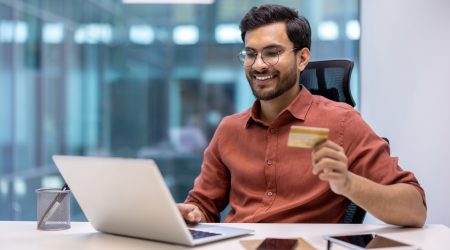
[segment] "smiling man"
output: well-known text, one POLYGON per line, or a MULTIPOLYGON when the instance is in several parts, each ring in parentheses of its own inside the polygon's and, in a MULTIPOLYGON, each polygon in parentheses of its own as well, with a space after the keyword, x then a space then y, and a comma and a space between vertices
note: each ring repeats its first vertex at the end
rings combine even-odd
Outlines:
POLYGON ((263 5, 251 9, 243 18, 240 26, 245 47, 239 55, 249 83, 256 100, 251 108, 241 113, 226 117, 222 120, 205 152, 201 172, 183 205, 178 203, 178 208, 187 222, 220 222, 220 211, 230 204, 230 210, 224 222, 245 222, 338 223, 342 221, 348 204, 352 201, 384 222, 399 225, 421 227, 426 218, 425 193, 412 173, 401 169, 398 165, 398 159, 390 156, 388 144, 373 132, 371 128, 362 120, 358 112, 348 105, 331 101, 323 97, 313 95, 298 83, 300 75, 310 60, 311 31, 308 21, 294 10, 280 5, 263 5), (315 146, 312 150, 288 147, 287 142, 290 129, 293 125, 328 128, 330 132, 327 140, 315 146))

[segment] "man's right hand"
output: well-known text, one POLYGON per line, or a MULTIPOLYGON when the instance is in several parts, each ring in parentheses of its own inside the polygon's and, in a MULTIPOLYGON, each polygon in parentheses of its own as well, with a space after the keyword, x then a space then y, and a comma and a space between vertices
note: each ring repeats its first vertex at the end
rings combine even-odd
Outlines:
POLYGON ((205 219, 202 213, 198 207, 192 204, 190 204, 179 203, 177 206, 184 219, 187 223, 191 223, 196 224, 196 223, 205 222, 205 219))

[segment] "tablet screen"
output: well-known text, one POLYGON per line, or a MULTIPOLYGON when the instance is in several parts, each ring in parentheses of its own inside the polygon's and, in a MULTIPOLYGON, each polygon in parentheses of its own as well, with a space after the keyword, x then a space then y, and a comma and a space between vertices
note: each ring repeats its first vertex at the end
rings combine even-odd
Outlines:
POLYGON ((330 237, 353 245, 368 249, 375 248, 391 247, 410 246, 410 245, 390 239, 378 235, 372 234, 364 234, 360 235, 337 236, 330 237))

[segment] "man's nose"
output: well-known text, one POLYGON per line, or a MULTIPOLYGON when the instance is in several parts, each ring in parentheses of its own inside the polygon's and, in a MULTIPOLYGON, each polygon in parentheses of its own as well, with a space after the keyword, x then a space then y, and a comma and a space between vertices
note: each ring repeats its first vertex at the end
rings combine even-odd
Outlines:
POLYGON ((268 66, 264 61, 261 54, 258 54, 256 58, 255 57, 255 61, 252 66, 252 67, 254 70, 261 71, 263 69, 267 69, 268 67, 268 66))

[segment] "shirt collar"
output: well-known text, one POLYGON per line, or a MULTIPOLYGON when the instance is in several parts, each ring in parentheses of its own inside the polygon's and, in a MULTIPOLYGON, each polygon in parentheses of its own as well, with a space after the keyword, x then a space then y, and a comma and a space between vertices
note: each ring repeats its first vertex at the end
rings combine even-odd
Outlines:
MULTIPOLYGON (((295 99, 290 103, 288 107, 281 112, 282 113, 287 112, 293 117, 300 120, 305 120, 307 113, 311 106, 313 100, 313 96, 308 89, 301 85, 301 89, 299 93, 295 99)), ((251 108, 248 112, 247 117, 247 121, 245 124, 245 128, 248 128, 251 124, 253 122, 264 124, 264 123, 260 118, 260 101, 256 100, 251 108)))

